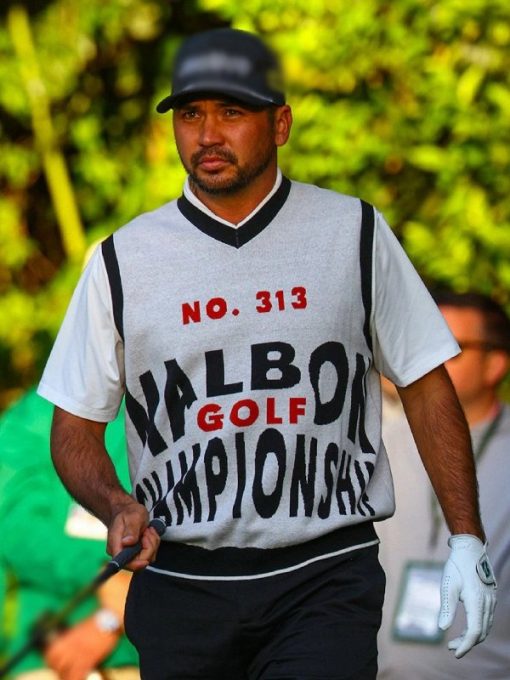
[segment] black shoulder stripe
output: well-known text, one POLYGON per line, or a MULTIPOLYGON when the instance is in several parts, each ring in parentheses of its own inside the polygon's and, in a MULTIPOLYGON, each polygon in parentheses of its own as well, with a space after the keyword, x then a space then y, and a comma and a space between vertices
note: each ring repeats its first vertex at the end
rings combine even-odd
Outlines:
POLYGON ((123 292, 119 266, 114 245, 113 234, 102 242, 101 246, 103 256, 110 285, 111 294, 114 319, 117 330, 123 341, 124 340, 123 321, 123 292))
POLYGON ((365 310, 364 333, 368 347, 372 352, 372 340, 370 330, 370 321, 372 310, 372 276, 373 254, 374 230, 374 207, 362 200, 361 201, 361 225, 360 250, 361 289, 363 305, 365 310))

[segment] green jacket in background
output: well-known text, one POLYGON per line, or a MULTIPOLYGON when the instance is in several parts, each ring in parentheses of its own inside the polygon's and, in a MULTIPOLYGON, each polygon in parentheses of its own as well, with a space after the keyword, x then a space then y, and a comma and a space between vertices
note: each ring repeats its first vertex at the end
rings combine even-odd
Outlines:
MULTIPOLYGON (((69 535, 70 518, 80 511, 61 483, 52 465, 49 447, 49 439, 53 406, 31 390, 5 412, 0 421, 0 570, 0 590, 6 574, 15 581, 14 601, 10 602, 12 614, 5 627, 10 632, 2 655, 10 656, 23 646, 29 637, 32 625, 44 613, 61 609, 74 594, 85 585, 89 584, 108 558, 105 548, 105 541, 69 535)), ((109 424, 106 431, 107 447, 122 482, 129 490, 123 411, 114 422, 109 424)), ((104 667, 117 667, 138 664, 137 653, 126 638, 122 636, 116 648, 105 663, 104 667)), ((91 597, 76 609, 70 617, 70 624, 83 619, 99 606, 95 597, 91 597)), ((34 650, 14 670, 18 672, 44 667, 44 662, 40 654, 34 650)))

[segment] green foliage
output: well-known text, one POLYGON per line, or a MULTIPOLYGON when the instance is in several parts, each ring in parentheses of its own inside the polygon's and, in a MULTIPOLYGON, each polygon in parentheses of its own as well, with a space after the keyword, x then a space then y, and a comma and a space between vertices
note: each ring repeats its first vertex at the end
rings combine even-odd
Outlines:
POLYGON ((502 0, 428 0, 370 1, 355 3, 314 0, 292 2, 260 0, 243 4, 243 10, 233 0, 203 0, 203 6, 221 13, 239 27, 262 32, 283 56, 296 121, 291 142, 284 155, 285 169, 295 177, 359 195, 373 202, 384 212, 424 277, 461 289, 473 288, 496 295, 503 302, 509 304, 510 240, 510 87, 510 6, 502 0))
MULTIPOLYGON (((82 3, 60 0, 31 15, 31 29, 41 83, 51 104, 51 114, 57 148, 65 154, 76 201, 85 227, 87 244, 92 244, 137 214, 177 195, 182 184, 182 172, 171 142, 170 120, 152 116, 157 76, 150 63, 160 61, 168 45, 177 40, 168 29, 170 14, 166 3, 130 1, 106 3, 98 0, 82 3)), ((31 97, 19 87, 22 68, 7 10, 5 23, 0 27, 0 150, 2 154, 0 218, 0 382, 4 390, 0 408, 19 391, 37 379, 77 279, 81 267, 66 260, 63 237, 56 215, 55 197, 48 192, 46 167, 35 131, 38 113, 31 105, 31 97)))
MULTIPOLYGON (((40 82, 49 103, 55 148, 65 156, 88 247, 137 214, 179 195, 184 177, 173 143, 170 117, 154 113, 155 103, 168 92, 173 54, 184 35, 209 27, 228 24, 260 33, 282 55, 295 122, 290 142, 281 152, 281 166, 289 176, 364 197, 382 210, 425 279, 462 289, 476 288, 510 304, 510 7, 506 0, 365 0, 359 3, 342 0, 169 0, 89 0, 86 4, 67 0, 36 2, 29 18, 40 82)), ((37 378, 80 270, 69 261, 53 195, 47 189, 47 172, 35 133, 39 118, 26 87, 20 87, 20 75, 25 67, 15 49, 8 7, 0 9, 0 123, 0 369, 1 407, 14 393, 37 378)))

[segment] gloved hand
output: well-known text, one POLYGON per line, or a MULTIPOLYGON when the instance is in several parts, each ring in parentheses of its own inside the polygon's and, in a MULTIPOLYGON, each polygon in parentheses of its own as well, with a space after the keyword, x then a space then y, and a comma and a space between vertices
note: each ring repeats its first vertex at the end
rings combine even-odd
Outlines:
POLYGON ((448 648, 455 651, 455 656, 460 659, 474 646, 485 639, 492 625, 496 600, 496 581, 482 541, 475 536, 467 534, 452 535, 448 541, 451 551, 443 571, 441 587, 441 606, 438 625, 443 630, 449 628, 455 617, 458 601, 463 601, 468 626, 461 636, 448 643, 448 648))

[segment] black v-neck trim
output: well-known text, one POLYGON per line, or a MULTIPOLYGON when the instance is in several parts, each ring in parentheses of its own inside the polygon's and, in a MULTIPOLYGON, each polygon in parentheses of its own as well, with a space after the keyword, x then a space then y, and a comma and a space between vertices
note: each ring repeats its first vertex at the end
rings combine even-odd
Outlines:
POLYGON ((180 211, 190 222, 207 235, 235 248, 239 248, 251 240, 265 229, 281 209, 286 201, 292 184, 288 178, 282 176, 282 182, 275 193, 259 211, 247 222, 241 226, 236 228, 228 226, 205 213, 194 205, 183 195, 176 201, 180 211))

